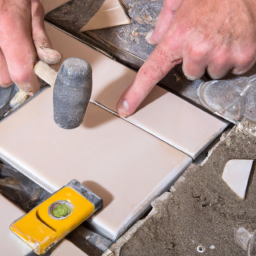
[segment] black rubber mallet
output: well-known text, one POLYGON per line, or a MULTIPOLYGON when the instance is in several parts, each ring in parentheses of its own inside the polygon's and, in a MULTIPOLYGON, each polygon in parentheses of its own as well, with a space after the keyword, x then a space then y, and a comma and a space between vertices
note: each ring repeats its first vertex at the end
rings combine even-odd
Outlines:
POLYGON ((34 68, 35 73, 43 80, 50 85, 54 87, 53 92, 53 105, 54 119, 57 124, 62 128, 67 129, 73 129, 79 126, 83 121, 86 111, 88 105, 90 100, 92 88, 92 70, 90 64, 84 60, 79 58, 69 58, 63 62, 58 72, 57 72, 45 63, 41 61, 37 62, 34 68))

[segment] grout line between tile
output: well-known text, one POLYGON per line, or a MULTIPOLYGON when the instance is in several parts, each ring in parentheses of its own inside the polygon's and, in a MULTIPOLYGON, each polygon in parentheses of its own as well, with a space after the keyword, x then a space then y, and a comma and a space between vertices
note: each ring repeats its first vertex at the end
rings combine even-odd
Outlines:
POLYGON ((162 139, 158 136, 153 133, 149 130, 142 127, 141 126, 134 123, 125 118, 121 117, 114 111, 101 104, 98 102, 91 99, 90 98, 90 102, 105 110, 119 118, 127 122, 144 131, 160 140, 176 149, 183 153, 189 157, 193 160, 194 160, 194 158, 183 151, 177 147, 169 143, 162 139))

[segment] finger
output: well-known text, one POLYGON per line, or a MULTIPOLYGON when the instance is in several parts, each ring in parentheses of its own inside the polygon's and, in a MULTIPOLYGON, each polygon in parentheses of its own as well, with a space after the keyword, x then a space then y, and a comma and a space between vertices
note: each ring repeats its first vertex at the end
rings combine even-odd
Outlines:
POLYGON ((32 20, 32 35, 37 52, 38 56, 40 59, 48 64, 55 64, 59 62, 61 58, 61 54, 58 51, 54 50, 49 38, 45 30, 44 25, 44 9, 40 1, 38 0, 31 0, 32 20))
POLYGON ((16 11, 11 10, 7 10, 5 13, 1 13, 0 22, 0 42, 2 50, 5 56, 7 62, 8 68, 12 81, 17 84, 18 87, 24 91, 32 94, 36 92, 40 88, 40 84, 39 80, 33 71, 34 63, 36 59, 36 54, 33 42, 30 34, 31 28, 31 16, 30 1, 23 1, 15 3, 17 4, 11 8, 15 8, 16 11))
POLYGON ((248 66, 243 69, 235 68, 232 70, 232 73, 235 75, 241 75, 245 73, 251 69, 254 65, 256 61, 256 60, 253 60, 248 66))
POLYGON ((3 53, 1 49, 0 50, 0 86, 3 87, 7 87, 13 84, 13 82, 12 81, 9 73, 7 64, 3 53))
POLYGON ((250 70, 255 63, 256 59, 255 58, 255 53, 252 52, 251 54, 245 54, 242 56, 240 55, 236 56, 236 60, 233 62, 236 64, 232 65, 236 67, 231 72, 236 75, 241 75, 245 73, 250 70))
POLYGON ((198 60, 191 59, 187 57, 186 56, 183 60, 182 69, 184 74, 187 79, 192 81, 196 80, 200 78, 204 75, 206 67, 205 63, 203 63, 198 60))
POLYGON ((221 48, 223 49, 216 49, 212 55, 211 54, 212 57, 210 61, 208 66, 207 71, 209 75, 212 79, 219 79, 225 76, 234 66, 233 61, 231 57, 230 51, 225 47, 221 48))
POLYGON ((246 45, 242 43, 240 45, 236 44, 233 48, 232 50, 233 54, 233 63, 234 63, 233 67, 235 67, 232 71, 232 73, 236 75, 240 75, 246 72, 254 65, 256 56, 256 47, 254 41, 252 40, 251 42, 246 45))
POLYGON ((161 43, 149 57, 144 64, 140 69, 134 81, 128 89, 124 93, 119 100, 117 104, 117 111, 120 116, 125 117, 129 116, 134 113, 137 108, 157 83, 176 65, 182 62, 181 56, 178 52, 179 42, 174 40, 172 42, 178 43, 171 45, 170 41, 168 42, 169 37, 161 43))
POLYGON ((206 67, 207 67, 207 59, 205 55, 206 53, 199 48, 197 50, 196 46, 191 48, 189 49, 191 50, 184 51, 184 54, 182 68, 183 72, 187 79, 192 81, 200 78, 204 75, 206 67))
POLYGON ((163 8, 160 14, 159 15, 154 31, 149 32, 149 33, 146 38, 147 42, 151 44, 159 44, 162 39, 166 33, 170 26, 172 22, 176 12, 182 0, 165 0, 164 3, 163 8))

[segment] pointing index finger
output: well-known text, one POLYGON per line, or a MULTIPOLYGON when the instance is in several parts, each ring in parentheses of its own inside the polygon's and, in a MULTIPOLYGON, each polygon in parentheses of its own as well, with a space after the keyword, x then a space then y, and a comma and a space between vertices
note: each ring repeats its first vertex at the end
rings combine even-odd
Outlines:
POLYGON ((170 42, 166 36, 165 38, 157 47, 149 57, 140 69, 134 81, 129 87, 123 94, 119 100, 117 104, 117 111, 119 115, 123 117, 127 117, 134 113, 137 108, 142 102, 158 82, 176 65, 182 62, 182 57, 180 52, 179 54, 179 45, 176 41, 174 44, 170 42))

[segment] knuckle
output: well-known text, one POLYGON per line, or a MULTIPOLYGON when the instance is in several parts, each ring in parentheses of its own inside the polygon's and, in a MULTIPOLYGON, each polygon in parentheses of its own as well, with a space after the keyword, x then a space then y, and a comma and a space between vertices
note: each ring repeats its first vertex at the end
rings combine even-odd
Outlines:
POLYGON ((196 60, 203 59, 205 57, 206 53, 206 52, 203 46, 201 45, 197 45, 199 46, 194 46, 190 47, 187 54, 188 58, 196 60))
POLYGON ((9 77, 0 76, 0 86, 2 87, 6 87, 10 86, 13 82, 12 81, 9 77))
POLYGON ((161 65, 156 61, 152 61, 149 63, 151 64, 146 67, 143 67, 142 72, 144 76, 145 79, 153 81, 156 81, 161 79, 161 65))
POLYGON ((252 48, 251 49, 247 49, 247 50, 241 53, 239 53, 237 54, 235 60, 236 58, 236 66, 243 67, 245 67, 251 64, 255 59, 255 57, 256 49, 252 48))
POLYGON ((18 84, 28 83, 29 80, 30 82, 30 78, 32 75, 32 70, 28 68, 24 67, 23 67, 19 66, 21 67, 14 69, 16 70, 12 72, 11 76, 13 81, 18 84))
POLYGON ((226 69, 229 68, 232 57, 231 53, 229 48, 226 47, 226 45, 223 46, 215 49, 209 57, 208 70, 211 71, 207 73, 217 74, 216 75, 216 77, 219 77, 219 74, 226 73, 226 69))
POLYGON ((230 59, 228 54, 218 54, 218 56, 217 57, 213 57, 213 59, 210 64, 214 66, 214 67, 218 67, 218 69, 222 69, 228 65, 229 65, 230 59))
POLYGON ((196 65, 196 67, 191 63, 192 64, 186 63, 183 62, 182 68, 183 72, 187 79, 191 80, 195 80, 198 79, 203 76, 203 75, 205 71, 204 67, 197 67, 196 65))

